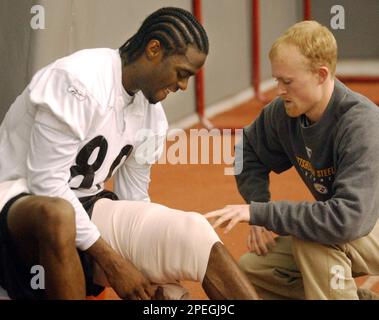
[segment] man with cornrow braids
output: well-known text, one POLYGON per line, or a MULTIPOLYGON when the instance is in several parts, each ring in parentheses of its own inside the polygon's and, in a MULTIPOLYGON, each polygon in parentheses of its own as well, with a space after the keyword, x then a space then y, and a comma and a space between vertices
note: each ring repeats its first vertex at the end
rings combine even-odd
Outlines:
POLYGON ((188 44, 194 44, 203 54, 208 54, 209 48, 208 38, 205 31, 192 14, 184 10, 179 10, 176 8, 163 8, 150 15, 143 23, 136 34, 127 41, 120 49, 121 54, 124 62, 132 63, 139 57, 148 41, 154 38, 159 40, 165 47, 164 55, 181 54, 185 54, 188 44))
POLYGON ((111 286, 122 299, 178 299, 189 298, 188 293, 180 285, 181 280, 200 281, 210 299, 257 299, 255 291, 207 221, 201 214, 176 210, 150 202, 148 191, 151 164, 161 155, 168 125, 161 103, 169 93, 187 89, 188 79, 198 71, 205 62, 208 52, 208 40, 204 29, 189 12, 178 8, 162 8, 147 17, 136 34, 119 49, 96 49, 82 50, 56 61, 37 72, 31 82, 10 108, 0 128, 0 147, 2 154, 0 162, 0 284, 13 299, 83 299, 88 295, 96 295, 106 286, 111 286), (45 289, 31 288, 32 267, 36 265, 43 266, 45 273, 45 289), (104 182, 114 176, 114 192, 104 190, 104 182))

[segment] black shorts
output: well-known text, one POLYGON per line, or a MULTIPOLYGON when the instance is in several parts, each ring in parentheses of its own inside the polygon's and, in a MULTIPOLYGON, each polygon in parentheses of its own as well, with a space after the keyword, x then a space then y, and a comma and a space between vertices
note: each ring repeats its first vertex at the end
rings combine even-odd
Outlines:
MULTIPOLYGON (((33 289, 31 286, 31 280, 36 275, 31 273, 32 266, 25 265, 18 256, 16 249, 8 228, 7 218, 11 205, 18 199, 29 194, 23 193, 14 197, 7 202, 0 213, 0 286, 7 290, 10 299, 37 300, 45 298, 45 290, 41 289, 33 289)), ((78 250, 84 273, 86 282, 86 292, 87 296, 98 296, 104 289, 104 287, 97 285, 93 282, 93 261, 89 255, 82 251, 78 250)), ((79 199, 90 217, 92 216, 92 210, 96 201, 102 198, 108 198, 114 200, 118 200, 117 196, 112 192, 108 191, 103 191, 95 195, 79 199)))

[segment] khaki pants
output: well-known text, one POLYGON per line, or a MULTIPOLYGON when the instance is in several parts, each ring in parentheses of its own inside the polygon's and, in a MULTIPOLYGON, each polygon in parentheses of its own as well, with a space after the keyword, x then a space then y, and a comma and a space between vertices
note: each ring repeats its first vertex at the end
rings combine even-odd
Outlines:
POLYGON ((305 241, 289 236, 276 238, 276 245, 272 247, 269 253, 264 256, 259 256, 254 253, 247 253, 240 258, 240 266, 247 275, 262 299, 358 299, 356 283, 354 277, 365 275, 379 275, 379 222, 375 227, 369 235, 343 245, 323 245, 318 243, 305 241))

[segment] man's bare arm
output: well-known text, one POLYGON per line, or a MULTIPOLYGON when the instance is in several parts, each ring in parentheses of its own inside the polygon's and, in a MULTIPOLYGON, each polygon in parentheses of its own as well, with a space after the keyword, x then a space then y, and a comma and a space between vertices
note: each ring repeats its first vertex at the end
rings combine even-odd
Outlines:
POLYGON ((109 283, 118 295, 120 298, 134 300, 143 299, 141 300, 151 299, 154 293, 151 284, 144 276, 134 265, 132 262, 122 257, 116 252, 100 237, 86 252, 95 260, 105 273, 109 283))

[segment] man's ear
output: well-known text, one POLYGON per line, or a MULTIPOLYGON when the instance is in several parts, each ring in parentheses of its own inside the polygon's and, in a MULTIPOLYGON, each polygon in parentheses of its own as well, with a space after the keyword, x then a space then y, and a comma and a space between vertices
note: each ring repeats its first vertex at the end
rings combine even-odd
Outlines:
POLYGON ((325 66, 323 66, 319 68, 318 71, 319 80, 320 84, 324 83, 328 77, 330 73, 329 69, 325 66))
POLYGON ((162 51, 163 49, 159 40, 155 39, 151 39, 147 44, 145 48, 145 52, 146 56, 149 60, 152 60, 158 58, 162 55, 162 51))

